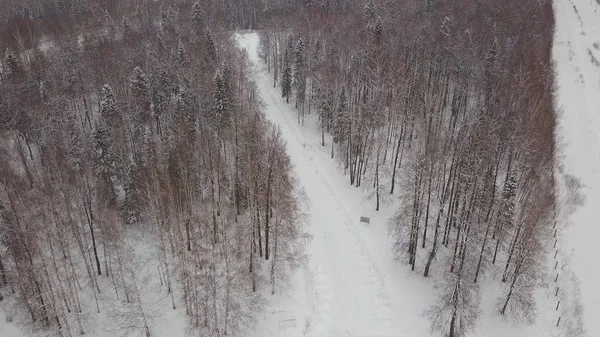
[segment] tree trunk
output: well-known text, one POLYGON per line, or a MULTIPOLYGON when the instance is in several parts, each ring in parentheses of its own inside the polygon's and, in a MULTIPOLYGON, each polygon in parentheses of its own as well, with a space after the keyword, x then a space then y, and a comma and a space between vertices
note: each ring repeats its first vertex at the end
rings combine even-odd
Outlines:
POLYGON ((519 270, 518 269, 520 268, 515 268, 515 273, 512 280, 511 285, 504 304, 500 312, 503 316, 505 314, 508 304, 512 296, 513 291, 517 280, 519 270))
POLYGON ((377 153, 376 166, 376 179, 375 177, 376 183, 376 211, 379 211, 380 204, 379 185, 379 149, 377 153))
POLYGON ((433 171, 433 166, 430 173, 429 171, 428 194, 426 210, 425 220, 423 236, 422 243, 422 248, 425 248, 427 236, 428 222, 429 213, 431 197, 431 186, 433 171))
POLYGON ((479 275, 482 262, 486 246, 491 224, 489 221, 488 224, 486 228, 486 231, 484 235, 484 239, 482 244, 480 253, 473 282, 476 283, 479 275))
POLYGON ((321 144, 323 148, 325 145, 325 119, 323 118, 323 114, 321 114, 321 137, 322 142, 321 144))
POLYGON ((263 255, 262 236, 262 231, 260 217, 260 212, 258 203, 257 201, 256 210, 256 221, 258 241, 258 247, 259 255, 262 259, 263 255))
POLYGON ((270 163, 269 171, 267 177, 266 205, 265 210, 265 260, 269 260, 270 256, 269 245, 269 236, 270 232, 269 223, 270 217, 271 201, 270 199, 271 193, 272 167, 273 163, 270 163))
POLYGON ((6 286, 8 283, 7 275, 6 274, 6 270, 4 265, 2 261, 2 257, 0 255, 0 286, 6 286))
POLYGON ((508 271, 512 257, 513 257, 514 252, 518 238, 524 221, 520 221, 517 230, 513 239, 505 267, 502 278, 502 282, 506 282, 506 278, 508 277, 508 271))
POLYGON ((450 324, 449 333, 448 337, 455 337, 455 325, 457 313, 456 311, 458 310, 454 309, 454 312, 453 312, 450 324))
POLYGON ((23 152, 22 146, 20 141, 19 141, 18 137, 15 137, 15 141, 17 146, 18 151, 17 151, 27 178, 30 190, 32 187, 33 189, 33 178, 29 168, 27 164, 27 161, 23 152))
POLYGON ((91 235, 92 245, 98 275, 102 275, 101 268, 101 264, 98 256, 96 240, 95 239, 95 234, 93 222, 94 220, 93 212, 92 214, 91 200, 89 196, 91 192, 87 191, 88 192, 87 196, 84 200, 84 206, 86 214, 91 235))

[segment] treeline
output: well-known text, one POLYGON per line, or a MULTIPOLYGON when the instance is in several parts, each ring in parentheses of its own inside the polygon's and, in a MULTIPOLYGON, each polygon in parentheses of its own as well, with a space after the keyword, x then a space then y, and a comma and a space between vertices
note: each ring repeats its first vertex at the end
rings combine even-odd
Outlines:
POLYGON ((545 252, 554 228, 555 113, 553 107, 553 69, 550 55, 553 33, 552 1, 368 1, 359 3, 341 1, 337 7, 315 7, 297 3, 294 9, 272 15, 269 29, 262 32, 262 56, 285 98, 294 100, 298 110, 298 122, 302 123, 305 114, 317 113, 322 131, 322 146, 331 146, 331 157, 337 159, 348 174, 350 184, 371 188, 376 210, 393 195, 399 195, 399 201, 388 207, 398 207, 397 215, 391 220, 390 227, 398 255, 416 272, 436 279, 440 298, 428 313, 434 330, 449 336, 461 336, 475 327, 479 311, 479 287, 482 282, 503 282, 504 291, 497 304, 498 313, 529 322, 535 318, 534 290, 540 281, 546 262, 545 252))
MULTIPOLYGON (((281 133, 264 119, 254 84, 246 77, 244 55, 233 46, 230 34, 212 25, 203 2, 158 3, 148 12, 124 1, 121 8, 96 12, 77 27, 30 48, 10 43, 2 58, 0 92, 0 293, 9 294, 13 315, 28 329, 63 337, 85 333, 102 309, 107 298, 119 302, 119 311, 111 314, 121 333, 152 335, 152 316, 147 305, 161 294, 146 294, 142 286, 148 277, 159 279, 174 309, 182 303, 193 331, 210 336, 237 335, 250 325, 263 302, 261 288, 273 292, 286 284, 286 274, 302 260, 305 235, 300 225, 295 183, 281 133), (153 275, 140 274, 139 257, 129 229, 147 234, 157 257, 149 261, 153 275)), ((1 37, 5 42, 17 38, 16 34, 1 37)))

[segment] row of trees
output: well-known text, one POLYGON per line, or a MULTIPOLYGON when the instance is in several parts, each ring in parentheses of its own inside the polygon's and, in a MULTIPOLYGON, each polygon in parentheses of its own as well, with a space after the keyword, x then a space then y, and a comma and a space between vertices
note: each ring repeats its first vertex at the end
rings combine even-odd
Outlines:
POLYGON ((16 317, 33 331, 45 331, 61 337, 84 333, 107 297, 121 303, 114 319, 123 320, 120 332, 153 335, 148 300, 161 294, 145 293, 137 261, 140 257, 129 232, 134 229, 148 235, 156 252, 151 263, 174 309, 182 304, 193 329, 210 336, 237 335, 250 325, 262 302, 261 288, 274 292, 286 285, 286 274, 302 261, 304 240, 291 166, 280 132, 264 119, 254 85, 246 77, 244 56, 231 44, 227 33, 213 30, 203 2, 190 3, 179 1, 176 10, 168 3, 148 4, 147 12, 123 1, 116 10, 92 13, 76 31, 56 35, 44 45, 30 49, 7 47, 1 67, 0 122, 0 292, 10 295, 16 317))
POLYGON ((416 272, 436 279, 441 297, 428 313, 433 329, 451 337, 463 335, 475 327, 479 311, 479 287, 482 282, 503 282, 504 293, 498 300, 498 313, 529 322, 534 319, 535 307, 533 293, 543 274, 546 247, 553 232, 555 209, 553 75, 550 52, 553 32, 552 1, 452 1, 368 1, 362 3, 340 2, 338 6, 322 8, 297 3, 294 10, 272 14, 269 28, 262 33, 262 55, 286 99, 296 97, 300 123, 304 110, 317 112, 322 132, 322 146, 331 146, 331 157, 337 159, 348 174, 350 184, 372 188, 376 210, 392 195, 400 195, 391 207, 399 207, 390 225, 397 253, 416 272))

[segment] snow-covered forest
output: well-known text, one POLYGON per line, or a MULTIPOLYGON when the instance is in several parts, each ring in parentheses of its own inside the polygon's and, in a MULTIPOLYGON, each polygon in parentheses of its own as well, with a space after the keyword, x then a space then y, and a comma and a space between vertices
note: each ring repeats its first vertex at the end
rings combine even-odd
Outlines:
MULTIPOLYGON (((136 0, 1 1, 0 26, 0 312, 0 336, 4 328, 10 336, 186 336, 587 336, 578 278, 561 247, 577 247, 562 238, 574 214, 583 202, 582 183, 568 171, 559 121, 570 105, 557 100, 555 21, 557 6, 572 7, 584 26, 576 6, 593 12, 596 5, 585 0, 335 0, 136 0)), ((587 49, 592 60, 600 59, 600 36, 593 49, 587 49)))
POLYGON ((151 291, 168 296, 169 307, 184 307, 190 329, 209 336, 236 334, 249 326, 264 300, 263 294, 273 292, 285 285, 287 272, 301 261, 304 236, 297 207, 295 182, 279 130, 265 120, 256 90, 245 74, 242 54, 229 40, 229 35, 223 28, 212 29, 209 10, 200 3, 162 4, 146 3, 144 7, 116 2, 105 8, 91 2, 80 8, 70 7, 37 8, 21 7, 23 16, 9 18, 4 41, 15 41, 5 46, 2 70, 1 139, 1 199, 0 291, 9 297, 8 310, 28 331, 64 336, 91 332, 90 322, 100 313, 118 323, 119 334, 126 335, 141 331, 150 337, 153 305, 144 292, 151 291), (160 288, 149 291, 148 279, 160 280, 160 288), (134 233, 141 235, 147 253, 142 254, 134 233))

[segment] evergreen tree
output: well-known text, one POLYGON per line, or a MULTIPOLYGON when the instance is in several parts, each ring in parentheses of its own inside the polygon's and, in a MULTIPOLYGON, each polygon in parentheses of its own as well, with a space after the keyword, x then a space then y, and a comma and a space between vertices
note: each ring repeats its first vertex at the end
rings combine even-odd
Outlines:
POLYGON ((177 91, 175 95, 176 111, 175 117, 176 123, 172 123, 172 127, 179 128, 175 130, 170 130, 177 135, 183 130, 185 131, 188 136, 190 136, 194 134, 196 130, 196 117, 191 108, 192 104, 190 101, 190 96, 187 87, 183 84, 176 89, 177 91))
POLYGON ((486 56, 486 66, 491 69, 494 65, 496 61, 497 56, 499 49, 499 43, 497 38, 494 38, 494 40, 486 56))
POLYGON ((164 2, 160 4, 159 10, 161 22, 162 25, 167 25, 169 20, 169 15, 167 7, 164 2))
POLYGON ((126 40, 130 38, 131 36, 131 27, 129 21, 125 15, 124 14, 122 21, 123 39, 126 40))
POLYGON ((134 144, 134 158, 138 159, 138 157, 142 155, 141 151, 144 146, 146 128, 150 125, 151 111, 151 105, 148 81, 147 80, 145 75, 139 67, 135 67, 132 75, 130 79, 130 87, 132 99, 133 119, 132 131, 134 144))
POLYGON ((126 172, 123 184, 123 189, 125 193, 125 198, 123 202, 122 208, 123 216, 127 224, 131 224, 137 222, 139 218, 140 191, 138 189, 138 184, 135 182, 139 172, 138 166, 134 161, 130 161, 126 172))
POLYGON ((95 171, 97 175, 105 175, 110 178, 115 172, 116 162, 110 140, 110 135, 107 127, 103 120, 100 120, 95 127, 93 138, 93 147, 95 158, 95 171))
POLYGON ((376 12, 375 7, 373 0, 368 0, 364 7, 363 14, 367 25, 371 24, 375 19, 376 12))
POLYGON ((205 38, 208 54, 213 63, 216 64, 217 60, 217 54, 216 49, 212 35, 211 31, 207 28, 205 31, 205 38))
POLYGON ((44 104, 48 104, 50 99, 49 95, 48 90, 44 82, 42 81, 39 86, 39 95, 40 99, 44 104))
POLYGON ((110 126, 115 125, 119 116, 117 104, 112 88, 106 83, 101 90, 100 101, 100 115, 106 122, 110 126))
POLYGON ((133 74, 130 80, 130 88, 132 92, 133 97, 139 99, 147 99, 149 95, 149 85, 146 76, 138 65, 134 69, 133 74))
POLYGON ((218 130, 222 128, 227 126, 229 117, 230 103, 228 92, 227 81, 225 78, 223 70, 219 69, 215 74, 213 82, 214 84, 213 98, 214 102, 213 112, 211 117, 213 126, 218 130))
POLYGON ((202 9, 199 1, 196 1, 192 6, 191 16, 193 21, 194 29, 198 34, 203 31, 204 26, 202 9))
POLYGON ((184 45, 181 39, 179 39, 177 49, 177 61, 179 65, 183 65, 186 62, 185 49, 184 45))
POLYGON ((283 72, 281 80, 281 84, 282 98, 286 98, 286 102, 289 103, 289 98, 292 93, 292 72, 289 51, 287 48, 284 55, 283 72))
POLYGON ((113 179, 116 175, 117 169, 116 157, 114 153, 114 149, 111 143, 109 130, 105 123, 101 119, 95 126, 93 137, 94 168, 96 181, 94 190, 99 206, 100 211, 104 212, 112 210, 117 210, 118 204, 116 195, 113 183, 113 179))
POLYGON ((326 131, 330 132, 333 124, 333 117, 335 106, 335 95, 332 88, 322 88, 320 91, 320 101, 318 107, 321 118, 321 122, 326 131))
POLYGON ((379 45, 381 42, 382 37, 383 33, 383 25, 381 16, 377 16, 377 17, 375 21, 370 27, 369 31, 370 31, 371 38, 373 42, 375 45, 379 45))
POLYGON ((304 43, 302 38, 300 38, 297 43, 294 51, 295 57, 294 72, 293 81, 293 85, 296 89, 297 97, 297 101, 301 103, 304 101, 306 89, 306 59, 304 47, 304 43))
POLYGON ((9 49, 7 47, 5 54, 4 61, 4 65, 8 72, 9 73, 13 74, 19 71, 19 63, 17 58, 13 52, 9 49))
POLYGON ((173 32, 174 28, 174 11, 171 5, 167 6, 163 3, 162 3, 159 9, 161 26, 166 30, 170 32, 173 32))
POLYGON ((104 22, 106 29, 106 33, 111 41, 115 36, 115 32, 116 28, 112 18, 108 10, 104 10, 104 22))
POLYGON ((334 120, 334 143, 340 143, 344 142, 347 138, 349 132, 350 124, 350 118, 348 108, 347 96, 346 93, 345 88, 342 88, 340 95, 335 117, 334 120))

